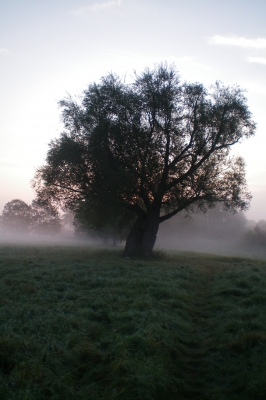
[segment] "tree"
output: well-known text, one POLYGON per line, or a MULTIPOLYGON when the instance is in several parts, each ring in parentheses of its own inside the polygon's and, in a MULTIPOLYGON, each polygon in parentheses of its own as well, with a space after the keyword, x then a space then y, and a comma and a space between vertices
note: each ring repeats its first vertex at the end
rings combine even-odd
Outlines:
POLYGON ((56 234, 60 232, 61 228, 60 218, 58 212, 48 204, 46 206, 35 200, 32 201, 32 205, 28 205, 23 200, 15 199, 5 204, 1 217, 1 226, 3 230, 15 234, 19 233, 48 234, 56 234))
POLYGON ((31 207, 23 201, 19 199, 15 199, 5 204, 2 214, 1 219, 1 225, 3 230, 14 234, 23 233, 28 233, 31 221, 31 207))
POLYGON ((114 247, 119 242, 125 240, 131 226, 134 221, 134 217, 132 212, 121 205, 121 207, 117 208, 117 204, 109 204, 107 197, 103 197, 101 202, 96 204, 92 200, 80 203, 75 213, 74 225, 77 233, 81 232, 85 232, 90 236, 99 237, 106 245, 110 239, 114 247))
POLYGON ((35 234, 42 235, 54 235, 60 233, 61 229, 61 222, 60 217, 57 210, 48 205, 41 204, 41 203, 33 199, 31 207, 31 222, 30 231, 35 234))
MULTIPOLYGON (((234 212, 247 209, 251 197, 246 188, 244 160, 240 157, 230 157, 230 150, 233 145, 254 134, 255 130, 243 91, 237 86, 227 87, 217 83, 208 89, 201 84, 181 83, 175 67, 162 64, 152 70, 147 69, 139 75, 136 74, 134 83, 128 85, 112 73, 103 78, 99 83, 91 84, 84 93, 82 102, 78 103, 70 97, 60 102, 65 129, 59 138, 51 141, 46 160, 46 164, 37 170, 33 184, 36 190, 38 198, 75 210, 81 202, 86 202, 96 207, 104 201, 115 207, 118 215, 121 209, 135 214, 135 220, 127 238, 124 255, 129 257, 139 252, 147 254, 151 253, 155 243, 159 224, 183 210, 197 209, 204 210, 213 207, 216 202, 223 202, 225 208, 234 212)), ((108 216, 108 206, 104 210, 104 215, 108 216)))

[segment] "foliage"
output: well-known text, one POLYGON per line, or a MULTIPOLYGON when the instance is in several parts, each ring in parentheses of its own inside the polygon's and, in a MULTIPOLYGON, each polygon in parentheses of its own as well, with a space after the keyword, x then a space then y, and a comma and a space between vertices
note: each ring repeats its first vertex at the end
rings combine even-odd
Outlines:
POLYGON ((61 228, 59 213, 48 204, 44 205, 34 199, 30 206, 23 201, 18 199, 16 199, 9 202, 5 205, 2 213, 0 222, 3 231, 8 232, 13 234, 30 233, 41 235, 42 234, 56 234, 60 232, 61 228))
POLYGON ((93 200, 80 202, 75 212, 74 225, 77 233, 81 232, 85 232, 90 236, 100 237, 104 243, 108 243, 109 238, 114 245, 126 239, 130 227, 134 221, 134 217, 133 213, 121 204, 118 210, 117 203, 109 203, 109 198, 102 197, 101 201, 94 204, 93 200), (108 210, 108 213, 105 211, 108 210))
POLYGON ((19 199, 15 199, 5 204, 1 217, 1 226, 4 231, 8 231, 14 233, 28 233, 30 228, 31 220, 31 207, 23 201, 19 199))
POLYGON ((142 74, 136 75, 134 84, 127 84, 112 74, 103 77, 99 84, 91 84, 84 93, 81 105, 69 98, 60 102, 65 129, 60 138, 51 141, 45 165, 37 170, 34 182, 38 197, 51 203, 77 210, 81 202, 90 203, 89 209, 93 208, 92 215, 99 215, 99 209, 103 210, 106 221, 110 220, 109 207, 101 207, 107 201, 111 206, 112 221, 119 217, 121 210, 131 210, 137 219, 128 236, 125 255, 131 255, 137 252, 150 253, 153 248, 160 223, 185 209, 200 209, 204 211, 218 202, 223 202, 226 209, 233 211, 247 209, 251 197, 246 188, 245 173, 245 163, 241 157, 230 157, 230 150, 233 145, 254 134, 255 125, 251 118, 243 92, 238 86, 226 87, 218 82, 208 90, 200 84, 181 83, 175 68, 161 64, 153 70, 146 69, 142 74))
POLYGON ((266 392, 265 372, 266 364, 265 329, 266 317, 266 262, 258 260, 185 253, 179 253, 157 258, 129 260, 122 258, 119 252, 75 247, 14 247, 6 245, 0 247, 0 322, 1 326, 0 345, 0 400, 27 399, 86 400, 90 398, 97 400, 188 399, 232 400, 265 398, 266 392))
POLYGON ((52 235, 60 233, 61 229, 61 223, 59 215, 57 211, 53 209, 48 205, 44 206, 35 200, 33 200, 31 207, 31 232, 40 235, 45 234, 52 235))

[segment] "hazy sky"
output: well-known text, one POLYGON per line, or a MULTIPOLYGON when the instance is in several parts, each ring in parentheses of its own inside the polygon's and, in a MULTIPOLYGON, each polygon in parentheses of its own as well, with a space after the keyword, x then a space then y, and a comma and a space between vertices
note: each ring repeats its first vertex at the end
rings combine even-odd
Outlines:
POLYGON ((208 85, 218 80, 230 85, 237 84, 246 89, 249 107, 257 124, 257 135, 235 148, 235 152, 244 156, 247 164, 247 180, 253 196, 250 210, 247 215, 249 219, 266 219, 266 109, 266 0, 64 0, 8 0, 0 2, 0 67, 1 71, 0 100, 0 213, 5 203, 17 197, 29 203, 35 197, 30 184, 36 168, 43 164, 50 140, 58 136, 62 128, 59 119, 60 113, 57 102, 68 94, 78 95, 93 81, 98 81, 100 77, 111 71, 130 77, 135 69, 139 73, 146 67, 162 61, 174 62, 184 80, 201 82, 208 85))

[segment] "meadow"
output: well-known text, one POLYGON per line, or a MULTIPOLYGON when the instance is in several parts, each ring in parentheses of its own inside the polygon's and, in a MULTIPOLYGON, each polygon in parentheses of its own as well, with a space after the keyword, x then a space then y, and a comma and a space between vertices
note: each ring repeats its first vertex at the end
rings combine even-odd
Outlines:
POLYGON ((0 400, 119 400, 171 400, 196 399, 221 400, 266 399, 266 260, 183 252, 156 253, 152 259, 123 259, 121 250, 106 250, 83 247, 14 245, 2 244, 0 250, 0 400))

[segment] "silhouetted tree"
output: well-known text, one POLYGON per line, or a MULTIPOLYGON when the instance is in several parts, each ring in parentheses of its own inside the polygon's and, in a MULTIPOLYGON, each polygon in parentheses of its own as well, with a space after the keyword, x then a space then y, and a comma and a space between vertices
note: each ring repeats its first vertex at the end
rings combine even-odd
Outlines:
MULTIPOLYGON (((218 82, 208 90, 200 84, 180 83, 180 79, 174 67, 159 65, 152 70, 146 69, 141 75, 136 75, 134 83, 126 84, 117 77, 111 74, 103 78, 99 84, 94 83, 85 91, 81 105, 69 98, 60 102, 65 130, 58 139, 51 141, 45 165, 37 170, 34 183, 38 198, 48 200, 52 203, 76 210, 81 202, 90 202, 91 197, 97 213, 97 203, 101 204, 103 197, 109 205, 117 204, 117 218, 120 205, 134 213, 136 219, 128 235, 124 255, 129 256, 140 253, 150 254, 155 244, 159 224, 185 209, 197 209, 205 210, 216 202, 222 202, 227 210, 247 210, 251 196, 247 191, 245 177, 245 163, 241 157, 230 157, 230 150, 233 145, 254 134, 255 128, 242 91, 239 87, 225 87, 218 82)), ((108 220, 109 211, 107 207, 102 211, 108 220)))
POLYGON ((42 235, 54 235, 60 233, 61 229, 61 222, 59 214, 57 210, 48 205, 43 205, 39 202, 33 199, 31 207, 31 220, 30 231, 35 234, 42 235))
POLYGON ((19 199, 15 199, 5 204, 1 217, 1 226, 3 230, 14 234, 22 233, 24 234, 29 232, 31 221, 31 207, 23 201, 19 199))
POLYGON ((126 239, 128 233, 131 226, 134 221, 134 215, 130 209, 126 208, 123 204, 115 203, 109 203, 108 197, 102 196, 100 203, 98 200, 96 205, 92 199, 85 202, 81 202, 75 212, 74 226, 75 226, 77 232, 85 232, 90 236, 95 237, 99 237, 106 245, 110 239, 114 246, 121 241, 126 239))
POLYGON ((30 206, 23 201, 18 199, 14 199, 5 205, 1 216, 0 223, 3 231, 6 231, 14 234, 22 233, 45 234, 50 235, 59 233, 61 229, 61 224, 60 217, 57 210, 53 208, 48 204, 45 206, 34 200, 30 206))

